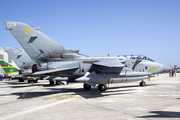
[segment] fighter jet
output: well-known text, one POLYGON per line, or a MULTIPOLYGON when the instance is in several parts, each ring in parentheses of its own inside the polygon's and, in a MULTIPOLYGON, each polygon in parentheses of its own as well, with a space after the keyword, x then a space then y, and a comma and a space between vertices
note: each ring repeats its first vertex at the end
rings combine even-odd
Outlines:
MULTIPOLYGON (((99 91, 105 91, 107 88, 106 84, 118 83, 131 82, 148 78, 156 74, 164 72, 170 69, 166 66, 161 64, 153 61, 148 60, 126 59, 128 58, 123 56, 117 57, 89 57, 84 55, 78 54, 79 50, 70 50, 66 49, 47 36, 40 32, 38 28, 25 23, 17 22, 9 22, 3 21, 6 26, 6 30, 10 30, 10 31, 21 45, 30 57, 31 59, 36 60, 37 63, 46 62, 47 64, 46 69, 37 72, 37 64, 33 69, 33 75, 43 75, 58 76, 54 79, 62 80, 66 81, 73 80, 84 83, 84 89, 87 90, 91 89, 91 85, 95 87, 97 83, 99 91)), ((140 84, 142 86, 146 85, 143 80, 140 84)))

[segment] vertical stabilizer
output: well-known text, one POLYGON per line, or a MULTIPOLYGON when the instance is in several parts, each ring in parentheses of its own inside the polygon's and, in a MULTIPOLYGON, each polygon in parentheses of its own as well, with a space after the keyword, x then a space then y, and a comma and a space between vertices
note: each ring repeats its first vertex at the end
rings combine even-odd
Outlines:
POLYGON ((34 60, 33 62, 32 60, 22 49, 10 47, 5 47, 4 49, 12 59, 18 67, 22 70, 27 69, 31 69, 33 64, 35 64, 34 60))
POLYGON ((5 26, 6 24, 6 29, 10 31, 23 48, 30 57, 32 59, 45 59, 50 58, 48 57, 55 54, 62 55, 64 52, 65 54, 68 50, 64 48, 56 42, 41 32, 40 33, 39 28, 36 28, 28 24, 20 22, 14 22, 4 21, 5 26))
POLYGON ((6 62, 2 60, 0 60, 0 65, 1 67, 5 73, 5 75, 13 74, 14 73, 18 73, 19 71, 19 69, 13 66, 6 62))

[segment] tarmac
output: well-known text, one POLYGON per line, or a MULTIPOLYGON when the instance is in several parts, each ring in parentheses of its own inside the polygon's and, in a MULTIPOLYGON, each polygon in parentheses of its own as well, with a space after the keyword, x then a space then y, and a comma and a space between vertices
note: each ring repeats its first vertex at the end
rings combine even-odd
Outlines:
POLYGON ((161 74, 158 76, 154 77, 149 81, 145 79, 147 86, 143 87, 138 86, 140 81, 135 82, 127 83, 110 84, 108 89, 104 92, 99 92, 97 88, 93 88, 90 90, 83 90, 83 83, 71 83, 68 85, 49 85, 49 81, 43 80, 39 80, 38 83, 30 84, 26 82, 18 82, 17 80, 5 81, 0 81, 0 120, 56 120, 54 119, 62 120, 66 119, 67 120, 87 120, 91 119, 106 120, 130 120, 134 119, 147 120, 170 120, 168 119, 176 120, 180 120, 180 73, 178 73, 176 77, 171 77, 167 74, 161 74))

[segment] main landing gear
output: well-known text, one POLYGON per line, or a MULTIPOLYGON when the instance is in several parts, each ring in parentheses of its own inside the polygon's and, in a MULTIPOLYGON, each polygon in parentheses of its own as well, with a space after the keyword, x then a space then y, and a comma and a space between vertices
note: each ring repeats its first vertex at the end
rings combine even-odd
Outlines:
POLYGON ((102 92, 102 91, 106 91, 107 87, 106 84, 99 84, 98 86, 98 90, 102 92))
POLYGON ((60 81, 56 81, 56 85, 60 85, 60 81))
POLYGON ((53 81, 49 81, 50 86, 51 85, 54 85, 54 81, 52 80, 53 81))
POLYGON ((91 85, 90 85, 86 83, 83 84, 85 85, 83 85, 85 90, 90 90, 91 89, 91 85))
POLYGON ((142 80, 139 85, 142 86, 146 86, 146 83, 142 80))
POLYGON ((25 81, 21 78, 19 78, 19 82, 23 82, 25 81))
MULTIPOLYGON (((53 80, 49 80, 49 85, 54 85, 54 81, 53 80)), ((56 85, 60 85, 60 81, 56 81, 55 83, 56 85)))
MULTIPOLYGON (((107 87, 106 84, 99 84, 98 86, 98 90, 102 92, 102 91, 106 91, 107 87)), ((91 85, 90 85, 86 83, 83 84, 85 85, 83 85, 85 90, 90 90, 91 89, 91 85)))

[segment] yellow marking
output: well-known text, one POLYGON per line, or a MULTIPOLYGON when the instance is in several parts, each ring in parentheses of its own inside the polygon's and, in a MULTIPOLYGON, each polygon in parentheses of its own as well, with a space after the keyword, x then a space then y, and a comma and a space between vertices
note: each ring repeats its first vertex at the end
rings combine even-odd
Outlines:
POLYGON ((19 73, 17 72, 11 72, 9 73, 5 73, 5 75, 11 74, 14 73, 19 73))
POLYGON ((42 85, 41 87, 35 88, 25 91, 23 95, 22 94, 22 98, 25 98, 26 93, 33 90, 38 89, 43 87, 42 85))
POLYGON ((51 97, 46 98, 43 100, 47 100, 60 97, 66 95, 71 95, 69 94, 63 94, 59 95, 51 97))
POLYGON ((11 74, 14 70, 12 69, 10 69, 11 74))
POLYGON ((32 99, 37 98, 42 98, 40 97, 33 97, 31 98, 30 98, 19 100, 6 103, 4 103, 0 104, 0 106, 3 105, 5 105, 13 103, 19 102, 32 99))
POLYGON ((155 71, 157 69, 155 68, 149 68, 149 71, 155 71))
POLYGON ((69 96, 63 97, 57 100, 61 100, 73 97, 74 96, 76 95, 71 95, 69 96))
POLYGON ((28 27, 25 31, 24 29, 26 35, 27 32, 29 35, 30 30, 28 30, 28 27))
POLYGON ((46 98, 43 100, 50 100, 48 99, 58 98, 58 100, 67 99, 65 98, 70 98, 76 95, 77 94, 63 94, 59 95, 51 97, 46 98), (66 96, 67 97, 62 97, 62 96, 66 96))

